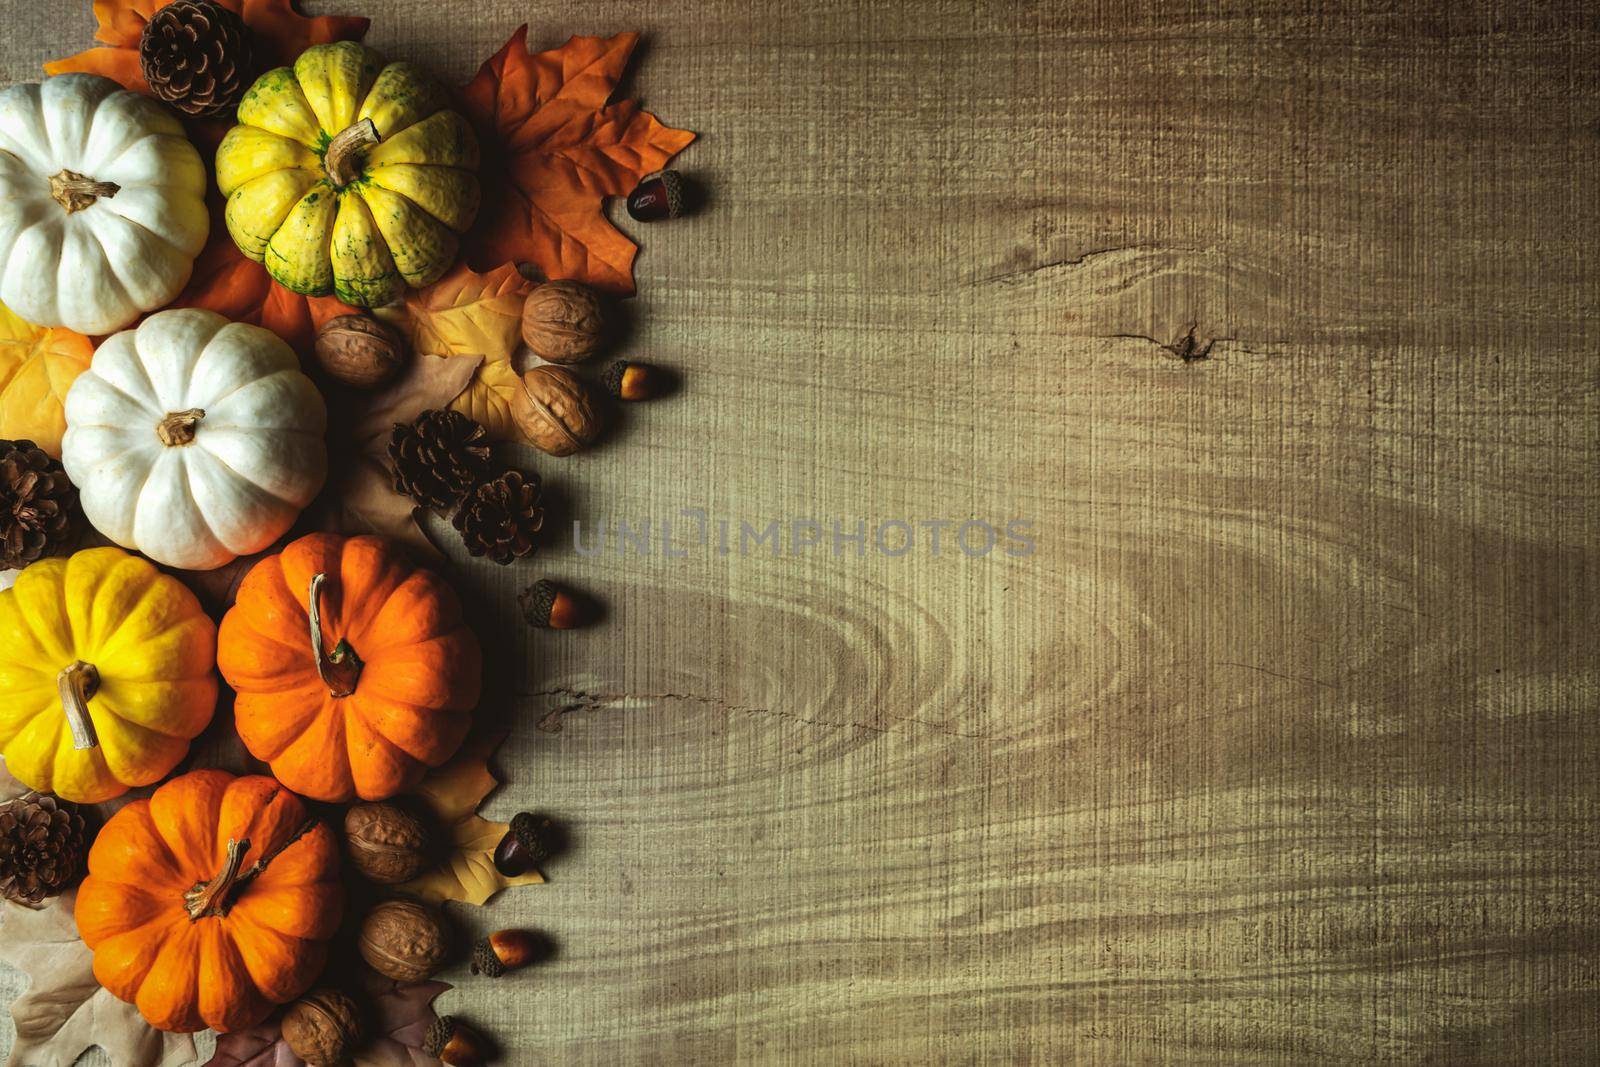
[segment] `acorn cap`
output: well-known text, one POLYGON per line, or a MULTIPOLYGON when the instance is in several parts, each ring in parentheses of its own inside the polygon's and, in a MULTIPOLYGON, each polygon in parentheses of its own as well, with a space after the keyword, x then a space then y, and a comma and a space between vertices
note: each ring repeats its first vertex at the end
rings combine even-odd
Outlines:
POLYGON ((552 825, 551 820, 537 816, 529 812, 521 812, 513 817, 509 825, 509 831, 528 852, 534 863, 548 858, 550 854, 545 838, 544 831, 552 825))
POLYGON ((430 1055, 437 1056, 460 1027, 454 1016, 439 1016, 429 1028, 424 1039, 424 1050, 430 1055))
POLYGON ((620 398, 622 394, 622 378, 631 365, 626 360, 618 360, 607 367, 601 375, 601 382, 609 394, 620 398))
POLYGON ((506 968, 495 953, 488 938, 483 938, 475 946, 471 967, 472 973, 482 973, 492 978, 499 978, 506 972, 506 968))

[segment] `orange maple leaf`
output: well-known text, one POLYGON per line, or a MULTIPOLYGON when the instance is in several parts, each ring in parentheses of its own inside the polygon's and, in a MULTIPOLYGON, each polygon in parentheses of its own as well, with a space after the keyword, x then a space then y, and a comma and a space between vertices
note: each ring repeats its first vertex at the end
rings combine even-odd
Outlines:
POLYGON ((559 49, 530 54, 523 25, 462 91, 463 109, 477 127, 482 151, 483 206, 464 251, 473 268, 484 272, 507 262, 531 262, 549 279, 573 279, 612 292, 630 294, 634 290, 632 266, 637 246, 608 223, 601 209, 604 197, 627 194, 644 175, 659 169, 695 138, 692 132, 666 127, 631 99, 607 104, 640 36, 623 32, 610 38, 575 36, 559 49))
MULTIPOLYGON (((261 68, 290 63, 304 49, 315 44, 359 39, 368 31, 369 19, 351 16, 302 16, 293 9, 293 0, 217 0, 225 7, 239 14, 254 32, 261 68)), ((93 9, 99 25, 94 38, 106 45, 43 64, 47 73, 86 72, 107 76, 133 91, 148 92, 149 87, 141 71, 138 50, 140 37, 149 18, 170 0, 94 0, 93 9)))

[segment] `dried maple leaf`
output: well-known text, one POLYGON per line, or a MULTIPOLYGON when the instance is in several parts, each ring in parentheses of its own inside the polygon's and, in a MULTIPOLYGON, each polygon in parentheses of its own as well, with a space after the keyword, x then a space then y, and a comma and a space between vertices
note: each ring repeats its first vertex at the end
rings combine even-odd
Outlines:
MULTIPOLYGON (((351 1055, 356 1067, 438 1067, 441 1062, 421 1049, 426 1033, 437 1017, 431 1006, 433 1001, 452 986, 442 982, 399 983, 368 973, 364 979, 368 1012, 365 1022, 373 1036, 351 1055)), ((217 1042, 216 1053, 205 1067, 307 1067, 281 1039, 280 1019, 276 1016, 255 1027, 223 1035, 217 1042)))
POLYGON ((630 31, 608 38, 575 36, 558 49, 530 54, 523 25, 462 91, 463 109, 478 129, 482 156, 483 207, 464 247, 468 262, 480 271, 519 261, 534 264, 547 278, 577 280, 615 293, 633 293, 632 266, 637 246, 608 223, 601 209, 605 197, 625 194, 646 174, 658 169, 693 140, 693 132, 668 128, 630 99, 608 104, 639 37, 630 31))
POLYGON ((489 770, 486 762, 506 735, 470 737, 451 761, 428 775, 412 792, 428 805, 451 840, 450 853, 445 864, 398 888, 403 892, 432 903, 456 900, 476 905, 483 904, 501 890, 510 886, 543 883, 543 876, 537 870, 511 879, 499 874, 492 862, 492 853, 508 829, 508 824, 492 822, 477 815, 477 808, 499 782, 489 770))
POLYGON ((406 334, 414 351, 439 356, 481 356, 483 361, 476 375, 450 406, 484 424, 495 439, 527 442, 511 416, 510 396, 522 387, 512 359, 520 342, 521 308, 532 285, 509 263, 481 275, 463 264, 432 285, 410 293, 405 301, 376 311, 406 334))
POLYGON ((74 888, 36 911, 9 902, 4 909, 4 926, 0 928, 0 959, 30 975, 29 990, 11 1005, 17 1035, 7 1067, 71 1067, 85 1049, 97 1045, 104 1049, 114 1067, 186 1067, 202 1062, 193 1035, 165 1033, 152 1028, 132 1005, 117 999, 95 979, 92 968, 93 955, 79 938, 73 915, 76 892, 74 888))
POLYGON ((44 328, 28 323, 0 303, 0 439, 31 439, 53 457, 60 458, 61 439, 66 429, 63 403, 67 390, 90 362, 94 347, 88 338, 64 328, 44 328))
MULTIPOLYGON (((224 6, 239 14, 253 32, 263 68, 292 62, 299 53, 311 45, 343 40, 359 40, 366 32, 370 21, 362 16, 302 16, 294 10, 292 0, 218 0, 224 6)), ((93 48, 66 58, 44 63, 44 69, 51 74, 79 71, 107 76, 133 91, 148 92, 148 85, 140 69, 138 46, 145 25, 155 11, 165 6, 168 0, 94 0, 93 9, 99 25, 94 38, 108 46, 93 48)))

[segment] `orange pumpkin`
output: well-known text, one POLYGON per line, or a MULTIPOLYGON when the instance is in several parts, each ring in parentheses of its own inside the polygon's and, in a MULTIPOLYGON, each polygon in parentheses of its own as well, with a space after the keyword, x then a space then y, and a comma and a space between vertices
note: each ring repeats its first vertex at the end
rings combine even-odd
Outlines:
POLYGON ((300 996, 319 975, 326 958, 326 941, 338 927, 343 903, 337 840, 328 826, 309 818, 301 800, 270 778, 202 769, 171 780, 150 797, 127 804, 105 824, 90 850, 87 875, 78 892, 75 915, 80 936, 93 953, 94 977, 117 997, 134 1004, 151 1025, 167 1031, 234 1030, 259 1024, 277 1005, 300 996))
POLYGON ((382 800, 405 790, 452 756, 467 733, 481 687, 481 652, 451 588, 433 572, 415 567, 398 546, 377 537, 311 534, 258 564, 241 584, 235 604, 224 617, 219 631, 218 667, 236 692, 235 727, 248 748, 284 785, 308 797, 327 801, 382 800))

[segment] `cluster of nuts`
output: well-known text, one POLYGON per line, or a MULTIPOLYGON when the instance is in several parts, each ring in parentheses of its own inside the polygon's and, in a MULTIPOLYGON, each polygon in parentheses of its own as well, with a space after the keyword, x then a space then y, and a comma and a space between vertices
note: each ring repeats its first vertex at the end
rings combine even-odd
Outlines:
MULTIPOLYGON (((363 919, 356 937, 356 949, 369 968, 386 977, 405 984, 428 980, 455 955, 455 944, 438 909, 407 899, 387 899, 372 906, 363 919)), ((397 804, 360 802, 347 811, 344 823, 345 849, 351 868, 378 886, 396 886, 415 878, 435 864, 435 836, 424 821, 397 804)), ((288 1006, 282 1018, 281 1035, 290 1050, 312 1067, 343 1067, 366 1038, 365 1017, 358 1000, 335 988, 316 988, 288 1006)), ((493 932, 473 946, 471 972, 497 978, 544 958, 547 943, 543 936, 531 930, 510 929, 493 932)), ((547 844, 551 822, 526 812, 515 816, 493 855, 494 866, 509 878, 525 873, 551 854, 547 844)), ((451 1067, 470 1067, 489 1059, 489 1043, 459 1020, 446 1016, 433 1025, 425 1042, 426 1051, 451 1067)))
MULTIPOLYGON (((577 282, 558 280, 537 286, 526 298, 521 321, 522 338, 531 352, 545 362, 523 375, 524 394, 514 406, 513 415, 522 431, 536 445, 551 455, 566 456, 588 446, 599 435, 600 423, 584 382, 568 367, 594 357, 605 340, 604 312, 599 296, 577 282)), ((652 365, 618 361, 601 374, 602 384, 618 399, 633 401, 652 399, 665 393, 671 386, 666 374, 652 365)))

